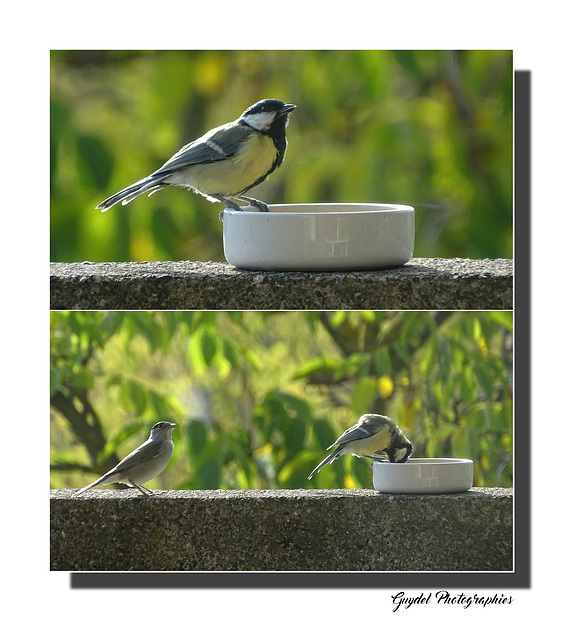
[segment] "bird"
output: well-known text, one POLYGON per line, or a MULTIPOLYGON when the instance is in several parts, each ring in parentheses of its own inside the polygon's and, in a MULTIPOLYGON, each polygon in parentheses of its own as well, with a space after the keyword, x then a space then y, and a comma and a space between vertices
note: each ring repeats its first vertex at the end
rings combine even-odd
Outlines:
POLYGON ((163 421, 155 424, 151 430, 149 439, 137 448, 108 472, 76 493, 75 497, 82 495, 85 491, 101 484, 122 483, 137 489, 144 495, 155 493, 142 485, 158 476, 166 467, 172 457, 174 446, 172 439, 172 431, 176 424, 171 422, 163 421))
POLYGON ((343 455, 350 454, 360 457, 366 457, 376 460, 388 460, 393 463, 404 463, 412 453, 412 444, 405 436, 392 418, 378 414, 364 414, 359 419, 357 423, 345 431, 327 450, 337 446, 335 450, 324 459, 311 473, 307 479, 311 479, 325 464, 332 464, 335 459, 343 455))
POLYGON ((188 188, 212 202, 220 202, 236 210, 242 210, 231 198, 241 200, 263 211, 270 211, 265 203, 244 195, 247 191, 263 182, 283 161, 287 145, 286 132, 289 113, 297 107, 276 99, 263 99, 246 109, 237 120, 210 130, 206 134, 183 147, 155 172, 104 200, 95 208, 105 212, 119 202, 125 205, 141 194, 148 192, 150 196, 169 185, 188 188))

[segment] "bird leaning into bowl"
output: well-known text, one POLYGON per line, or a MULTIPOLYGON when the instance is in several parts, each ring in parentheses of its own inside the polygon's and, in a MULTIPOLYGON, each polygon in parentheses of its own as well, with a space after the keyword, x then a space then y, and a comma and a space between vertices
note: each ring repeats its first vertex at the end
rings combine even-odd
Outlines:
POLYGON ((287 144, 286 133, 288 114, 297 106, 273 99, 265 99, 246 109, 239 119, 208 131, 205 135, 184 146, 160 168, 150 175, 104 200, 96 208, 105 211, 119 202, 125 205, 138 196, 149 191, 149 195, 168 186, 187 187, 211 202, 220 202, 233 209, 240 210, 239 206, 228 198, 234 198, 244 201, 262 211, 269 211, 268 206, 261 201, 242 195, 262 182, 283 162, 287 144))
POLYGON ((345 431, 328 449, 337 446, 335 450, 324 459, 308 476, 308 480, 324 466, 331 463, 340 456, 350 454, 360 457, 366 457, 375 460, 388 460, 393 463, 405 463, 412 453, 412 444, 404 435, 393 419, 387 416, 376 414, 366 414, 361 416, 357 423, 345 431))
POLYGON ((172 457, 174 446, 172 439, 172 431, 176 424, 164 421, 156 423, 151 430, 149 439, 127 456, 111 470, 76 493, 75 497, 79 496, 89 489, 101 484, 123 483, 133 488, 137 488, 144 495, 155 493, 142 485, 158 476, 166 467, 172 457))

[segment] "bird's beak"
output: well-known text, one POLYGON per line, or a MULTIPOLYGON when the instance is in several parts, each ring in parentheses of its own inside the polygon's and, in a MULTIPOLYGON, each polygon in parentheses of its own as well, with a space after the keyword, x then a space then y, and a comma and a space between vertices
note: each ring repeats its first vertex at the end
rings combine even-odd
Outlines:
POLYGON ((285 104, 280 110, 280 115, 284 115, 290 112, 296 108, 296 104, 285 104))

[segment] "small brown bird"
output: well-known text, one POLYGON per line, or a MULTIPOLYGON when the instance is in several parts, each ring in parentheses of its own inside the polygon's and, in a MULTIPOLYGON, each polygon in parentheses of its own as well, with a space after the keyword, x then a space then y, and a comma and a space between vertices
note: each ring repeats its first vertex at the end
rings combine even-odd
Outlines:
POLYGON ((145 496, 154 492, 142 486, 142 485, 158 476, 166 467, 172 457, 174 446, 172 439, 172 433, 175 423, 165 422, 159 422, 151 428, 150 438, 122 460, 110 471, 76 493, 75 497, 79 496, 89 489, 101 484, 122 483, 137 489, 145 496))

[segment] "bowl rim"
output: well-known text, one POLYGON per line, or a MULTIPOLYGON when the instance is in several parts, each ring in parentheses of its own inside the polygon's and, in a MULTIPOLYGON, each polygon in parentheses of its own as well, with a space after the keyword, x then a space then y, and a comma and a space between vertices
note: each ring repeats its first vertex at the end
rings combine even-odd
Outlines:
POLYGON ((372 466, 376 465, 380 467, 383 466, 390 466, 396 468, 404 468, 408 465, 411 466, 420 464, 425 465, 430 464, 441 465, 472 464, 474 460, 463 458, 410 458, 404 463, 393 463, 389 461, 376 460, 372 461, 372 466))
POLYGON ((277 213, 277 217, 288 215, 295 217, 300 216, 340 215, 344 216, 348 215, 375 214, 387 215, 398 214, 415 214, 414 207, 402 204, 382 203, 373 202, 367 203, 356 203, 337 202, 333 203, 281 203, 268 205, 270 210, 266 212, 258 211, 255 207, 245 206, 238 210, 228 207, 223 210, 223 215, 236 216, 255 216, 263 218, 270 213, 277 213), (340 210, 347 207, 351 210, 340 210), (317 210, 304 210, 310 208, 317 210), (336 206, 340 209, 332 209, 336 206))

